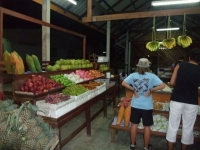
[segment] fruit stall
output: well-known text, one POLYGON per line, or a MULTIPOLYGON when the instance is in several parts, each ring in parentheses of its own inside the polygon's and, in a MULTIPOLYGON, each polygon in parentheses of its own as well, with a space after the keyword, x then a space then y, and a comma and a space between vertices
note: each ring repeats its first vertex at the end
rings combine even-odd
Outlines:
MULTIPOLYGON (((1 67, 0 79, 2 81, 6 80, 11 81, 11 95, 13 101, 8 103, 15 108, 19 107, 19 115, 24 109, 31 108, 38 115, 31 118, 35 122, 35 126, 27 127, 27 129, 36 127, 42 123, 35 121, 34 117, 40 116, 44 121, 56 130, 51 129, 52 135, 49 135, 49 139, 45 143, 55 140, 57 144, 57 149, 60 149, 83 129, 86 128, 87 134, 89 137, 91 134, 91 123, 102 111, 105 118, 107 115, 107 101, 108 97, 114 108, 116 101, 116 94, 118 90, 118 85, 114 83, 119 79, 117 75, 113 76, 109 79, 106 79, 104 73, 94 69, 92 63, 88 60, 83 59, 79 60, 66 60, 62 59, 58 60, 52 65, 47 65, 43 70, 41 64, 36 56, 26 55, 26 62, 23 61, 17 52, 10 53, 5 50, 4 57, 4 61, 0 63, 1 67), (85 112, 85 121, 67 137, 61 141, 61 127, 83 112, 85 112), (91 115, 90 111, 91 107, 99 101, 103 101, 102 106, 96 113, 91 115), (27 72, 24 63, 28 66, 27 72)), ((12 127, 12 122, 19 122, 14 114, 10 124, 11 128, 16 128, 16 133, 20 125, 12 127)), ((8 120, 9 116, 6 116, 2 121, 8 120)), ((3 132, 7 129, 1 128, 3 132)), ((48 125, 44 124, 44 128, 48 125)))
MULTIPOLYGON (((164 89, 157 91, 156 91, 152 93, 154 109, 153 111, 153 115, 154 125, 151 126, 151 135, 160 136, 166 136, 167 127, 168 125, 169 109, 169 105, 171 93, 172 91, 170 87, 166 85, 164 89)), ((118 101, 116 105, 114 108, 114 113, 115 115, 113 121, 110 123, 109 128, 111 136, 111 142, 115 141, 116 134, 119 133, 116 131, 126 131, 130 132, 131 126, 130 120, 128 119, 130 116, 130 101, 133 93, 127 89, 125 97, 122 97, 119 102, 118 101)), ((200 94, 199 96, 199 110, 196 121, 194 127, 194 141, 196 142, 200 142, 200 94)), ((142 122, 138 125, 138 130, 136 130, 140 133, 144 133, 144 128, 142 122)), ((181 129, 182 125, 181 123, 178 131, 177 138, 181 139, 181 129)))

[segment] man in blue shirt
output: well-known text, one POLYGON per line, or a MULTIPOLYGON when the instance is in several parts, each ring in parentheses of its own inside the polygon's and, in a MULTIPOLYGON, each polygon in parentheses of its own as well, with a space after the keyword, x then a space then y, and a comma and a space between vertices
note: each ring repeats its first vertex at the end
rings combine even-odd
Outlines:
POLYGON ((149 150, 153 147, 151 146, 153 145, 149 144, 150 138, 150 126, 153 125, 153 114, 152 116, 153 111, 153 107, 152 94, 150 94, 154 91, 164 89, 165 85, 155 74, 151 73, 150 72, 148 59, 144 58, 140 58, 138 62, 136 72, 133 73, 128 76, 122 83, 123 86, 128 89, 132 91, 133 93, 131 104, 131 115, 130 120, 132 124, 131 127, 131 140, 132 144, 130 147, 131 150, 135 150, 135 145, 137 130, 138 125, 142 118, 142 120, 144 127, 144 150, 149 150), (131 84, 132 86, 129 85, 131 84))

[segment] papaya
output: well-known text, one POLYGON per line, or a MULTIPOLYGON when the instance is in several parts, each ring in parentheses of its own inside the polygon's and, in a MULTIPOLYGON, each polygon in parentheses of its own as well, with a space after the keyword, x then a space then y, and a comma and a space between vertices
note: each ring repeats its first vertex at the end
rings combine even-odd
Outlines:
MULTIPOLYGON (((3 60, 6 62, 10 62, 10 53, 6 50, 5 52, 4 50, 3 56, 3 60)), ((9 65, 5 65, 5 68, 9 69, 7 71, 8 74, 13 74, 13 72, 11 70, 11 66, 9 65)))
POLYGON ((22 68, 21 67, 22 71, 21 69, 23 75, 25 71, 24 63, 20 55, 15 51, 12 52, 15 53, 18 57, 20 60, 21 64, 20 64, 22 68))
POLYGON ((34 62, 36 71, 38 72, 42 72, 41 64, 40 63, 37 56, 36 55, 32 55, 32 58, 34 62))
POLYGON ((118 125, 118 127, 121 123, 123 119, 124 115, 125 108, 126 107, 122 106, 119 108, 119 112, 118 113, 116 125, 118 125))
POLYGON ((29 69, 32 73, 36 73, 36 70, 35 65, 33 59, 30 55, 26 54, 26 61, 29 69))
POLYGON ((15 69, 15 73, 18 74, 23 74, 24 73, 23 68, 21 64, 21 61, 18 55, 14 52, 13 51, 10 55, 10 62, 15 62, 16 64, 15 69))
POLYGON ((125 108, 124 117, 124 125, 125 127, 129 127, 130 121, 131 110, 131 106, 129 104, 129 106, 125 108))

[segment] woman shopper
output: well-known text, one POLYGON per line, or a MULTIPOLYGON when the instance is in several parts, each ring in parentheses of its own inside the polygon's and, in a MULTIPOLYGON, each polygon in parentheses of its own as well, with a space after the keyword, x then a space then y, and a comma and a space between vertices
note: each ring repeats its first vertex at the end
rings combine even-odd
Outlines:
POLYGON ((186 150, 187 145, 193 144, 194 139, 193 132, 193 128, 196 118, 198 111, 198 86, 200 86, 200 66, 199 68, 198 64, 200 61, 200 49, 196 48, 189 53, 189 62, 185 62, 177 64, 172 75, 170 82, 170 84, 174 86, 174 89, 171 98, 170 106, 169 123, 166 138, 168 142, 168 150, 172 150, 173 149, 173 145, 176 141, 176 137, 180 122, 180 121, 182 117, 182 135, 181 140, 182 146, 182 150, 186 150))
POLYGON ((136 72, 133 73, 128 76, 122 83, 123 86, 128 89, 132 91, 133 93, 131 104, 131 115, 130 120, 132 124, 131 127, 131 141, 132 143, 130 147, 131 150, 134 150, 136 145, 135 146, 138 125, 142 118, 142 120, 144 127, 144 150, 148 150, 152 148, 152 144, 149 144, 150 138, 150 126, 153 125, 153 114, 152 116, 153 109, 152 92, 158 90, 162 89, 166 86, 165 85, 155 74, 148 72, 150 71, 149 66, 148 59, 144 58, 140 58, 138 62, 136 72))

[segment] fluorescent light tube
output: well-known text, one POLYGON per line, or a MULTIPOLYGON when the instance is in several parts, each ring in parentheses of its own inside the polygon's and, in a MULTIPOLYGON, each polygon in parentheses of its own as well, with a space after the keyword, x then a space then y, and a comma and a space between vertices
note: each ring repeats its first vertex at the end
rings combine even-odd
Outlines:
POLYGON ((70 2, 74 4, 75 5, 77 5, 77 2, 74 0, 67 0, 70 2))
POLYGON ((179 30, 179 27, 174 27, 176 28, 166 28, 156 29, 156 31, 162 31, 175 30, 179 30))
POLYGON ((153 6, 157 6, 170 5, 185 4, 191 3, 195 3, 200 2, 200 0, 164 0, 162 1, 152 1, 151 4, 153 6))

